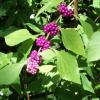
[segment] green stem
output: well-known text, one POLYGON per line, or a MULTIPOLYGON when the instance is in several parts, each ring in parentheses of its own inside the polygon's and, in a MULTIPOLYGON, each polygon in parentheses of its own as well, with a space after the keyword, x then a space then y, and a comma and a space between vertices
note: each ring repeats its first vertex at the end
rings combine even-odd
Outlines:
POLYGON ((56 23, 58 23, 58 22, 61 18, 62 16, 61 15, 56 19, 56 23))

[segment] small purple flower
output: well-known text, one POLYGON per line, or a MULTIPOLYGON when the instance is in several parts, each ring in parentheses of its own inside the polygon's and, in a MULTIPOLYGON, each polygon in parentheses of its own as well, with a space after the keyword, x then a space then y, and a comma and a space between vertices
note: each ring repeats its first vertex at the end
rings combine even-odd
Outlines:
POLYGON ((62 16, 67 17, 72 17, 73 15, 73 8, 72 10, 71 6, 67 6, 65 2, 64 2, 60 3, 60 5, 58 7, 58 11, 62 16))
POLYGON ((55 36, 58 32, 59 34, 59 29, 58 25, 54 22, 50 22, 52 23, 49 23, 43 27, 45 28, 43 29, 45 33, 50 34, 50 36, 55 36))
POLYGON ((27 72, 32 74, 36 74, 36 73, 38 70, 39 65, 41 62, 41 58, 39 54, 38 56, 38 52, 35 50, 34 49, 31 53, 27 63, 27 67, 26 70, 27 72))

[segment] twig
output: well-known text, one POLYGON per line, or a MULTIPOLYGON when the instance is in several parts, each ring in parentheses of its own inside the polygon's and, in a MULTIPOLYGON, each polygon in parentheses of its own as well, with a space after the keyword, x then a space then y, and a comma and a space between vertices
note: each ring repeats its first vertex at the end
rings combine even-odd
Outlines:
POLYGON ((30 100, 30 97, 28 93, 27 94, 27 100, 30 100))
POLYGON ((95 23, 100 17, 100 16, 98 16, 97 18, 96 16, 95 23))
MULTIPOLYGON (((78 0, 74 0, 74 15, 77 16, 78 16, 78 0)), ((78 19, 76 18, 75 16, 76 20, 78 19)))
POLYGON ((69 4, 68 6, 71 6, 73 4, 74 0, 72 0, 69 4))

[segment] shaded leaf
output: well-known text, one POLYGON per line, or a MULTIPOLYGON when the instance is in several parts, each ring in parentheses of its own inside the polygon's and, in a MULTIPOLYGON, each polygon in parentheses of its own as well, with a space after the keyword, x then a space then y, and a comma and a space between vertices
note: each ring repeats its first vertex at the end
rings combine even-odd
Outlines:
POLYGON ((82 85, 83 85, 84 90, 94 93, 94 91, 91 83, 87 78, 85 75, 81 74, 82 85))
POLYGON ((82 15, 81 14, 79 20, 82 26, 85 33, 85 35, 86 33, 89 39, 98 28, 94 22, 95 21, 92 21, 89 17, 82 15))
POLYGON ((27 39, 29 40, 24 41, 20 47, 19 45, 18 52, 22 54, 23 54, 23 56, 27 57, 30 52, 31 49, 33 45, 33 40, 31 39, 27 39))

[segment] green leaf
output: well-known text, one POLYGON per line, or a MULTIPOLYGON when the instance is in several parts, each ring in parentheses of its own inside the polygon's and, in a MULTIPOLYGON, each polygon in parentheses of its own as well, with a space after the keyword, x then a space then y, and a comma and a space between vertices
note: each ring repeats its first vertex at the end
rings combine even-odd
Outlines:
POLYGON ((46 74, 52 70, 55 66, 53 65, 43 65, 39 67, 39 72, 41 73, 45 73, 46 74))
POLYGON ((100 98, 92 98, 92 100, 100 100, 100 98))
POLYGON ((12 88, 16 90, 17 93, 21 94, 21 88, 20 77, 18 77, 13 83, 11 86, 12 88))
POLYGON ((31 39, 27 39, 29 40, 24 41, 20 47, 19 45, 18 52, 19 53, 23 54, 23 56, 27 57, 27 56, 30 52, 31 49, 33 45, 33 40, 31 39))
POLYGON ((7 55, 8 54, 1 53, 0 51, 0 60, 1 58, 0 63, 0 69, 8 64, 9 64, 10 61, 7 55))
POLYGON ((13 26, 10 26, 10 27, 2 29, 1 31, 0 29, 0 37, 3 37, 19 29, 13 26))
POLYGON ((95 86, 95 89, 99 90, 100 88, 100 84, 99 84, 95 86))
POLYGON ((85 35, 86 33, 89 39, 98 28, 94 22, 95 21, 92 21, 89 17, 82 15, 81 14, 79 20, 82 26, 85 33, 85 35))
POLYGON ((87 78, 85 75, 81 74, 82 85, 83 85, 84 90, 94 93, 94 91, 91 83, 87 78))
POLYGON ((35 95, 36 94, 41 93, 45 90, 44 89, 41 83, 41 79, 37 79, 33 81, 28 85, 27 91, 33 91, 35 95))
POLYGON ((75 30, 73 29, 61 29, 62 40, 64 45, 66 49, 70 50, 77 54, 84 56, 85 56, 85 52, 83 43, 79 33, 75 30))
POLYGON ((57 71, 56 70, 52 70, 52 71, 48 73, 42 78, 42 82, 41 83, 44 88, 49 91, 55 90, 55 89, 57 86, 60 80, 60 77, 57 71))
POLYGON ((30 7, 31 5, 32 7, 32 1, 34 0, 27 0, 27 1, 30 7))
POLYGON ((69 81, 73 81, 72 82, 80 84, 80 76, 77 62, 75 56, 74 56, 69 53, 64 51, 60 51, 58 54, 57 61, 57 66, 59 73, 61 77, 62 78, 69 81))
POLYGON ((31 29, 36 32, 40 33, 43 32, 43 31, 36 26, 30 23, 25 23, 25 25, 26 25, 31 29))
POLYGON ((47 13, 50 9, 55 8, 57 7, 59 3, 65 1, 63 0, 51 0, 46 3, 45 4, 42 8, 41 6, 41 8, 38 12, 36 16, 37 17, 38 16, 45 11, 47 11, 47 13))
POLYGON ((98 15, 100 16, 100 0, 93 0, 93 5, 98 15))
POLYGON ((56 55, 56 54, 53 50, 49 49, 47 50, 45 50, 39 54, 43 57, 44 60, 49 60, 53 59, 56 55))
POLYGON ((29 32, 29 31, 25 29, 21 29, 16 31, 15 31, 11 33, 6 36, 5 37, 5 42, 8 44, 6 45, 13 46, 14 46, 28 39, 33 37, 29 32))
POLYGON ((23 67, 23 65, 26 63, 21 62, 19 63, 8 65, 0 70, 0 85, 7 85, 13 83, 18 77, 23 67))
POLYGON ((100 52, 100 47, 99 49, 100 45, 100 31, 98 31, 94 33, 90 40, 87 51, 87 60, 90 61, 95 61, 100 59, 100 54, 99 56, 100 52))
POLYGON ((0 7, 0 17, 3 16, 7 15, 6 14, 6 10, 2 7, 0 7))

